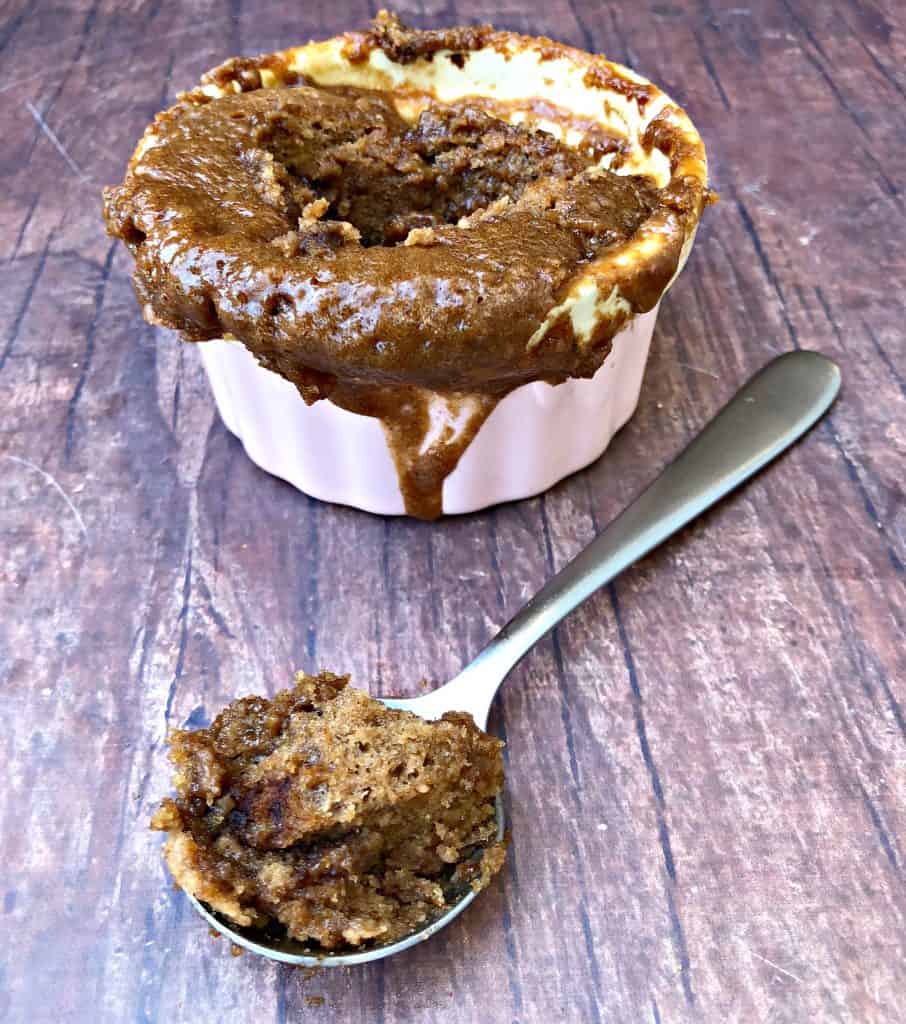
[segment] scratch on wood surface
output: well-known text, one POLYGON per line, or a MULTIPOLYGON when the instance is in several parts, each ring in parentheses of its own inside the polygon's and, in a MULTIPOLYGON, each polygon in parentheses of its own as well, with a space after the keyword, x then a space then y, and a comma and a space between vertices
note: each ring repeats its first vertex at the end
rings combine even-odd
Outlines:
POLYGON ((76 506, 56 479, 48 472, 29 460, 15 455, 5 454, 1 456, 6 460, 22 465, 41 475, 41 477, 59 493, 72 513, 83 535, 87 538, 88 532, 83 519, 76 506))
POLYGON ((768 965, 782 974, 802 985, 803 979, 758 953, 754 950, 750 949, 750 951, 754 957, 768 965))
MULTIPOLYGON (((31 81, 39 79, 48 75, 47 71, 43 69, 23 76, 18 77, 6 82, 0 86, 0 94, 16 88, 31 81)), ((51 75, 61 75, 63 72, 56 72, 51 75)))
POLYGON ((716 380, 720 379, 717 373, 698 367, 688 364, 679 362, 676 365, 680 367, 699 374, 706 375, 716 380))
POLYGON ((74 174, 84 183, 91 183, 92 179, 85 173, 68 152, 56 134, 49 126, 41 113, 30 101, 26 101, 25 106, 38 125, 41 131, 47 138, 62 157, 74 174))

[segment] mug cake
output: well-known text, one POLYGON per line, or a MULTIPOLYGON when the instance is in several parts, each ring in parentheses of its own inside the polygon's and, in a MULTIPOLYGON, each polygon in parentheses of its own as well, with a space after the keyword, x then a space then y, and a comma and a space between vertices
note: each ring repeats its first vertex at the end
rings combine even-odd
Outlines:
POLYGON ((312 496, 377 512, 430 519, 540 492, 598 457, 635 408, 659 301, 685 262, 708 192, 704 146, 686 114, 659 89, 624 67, 558 43, 478 26, 416 32, 383 11, 368 30, 219 66, 149 125, 132 158, 123 184, 104 191, 105 222, 135 255, 134 284, 146 318, 198 343, 222 418, 257 463, 312 496))

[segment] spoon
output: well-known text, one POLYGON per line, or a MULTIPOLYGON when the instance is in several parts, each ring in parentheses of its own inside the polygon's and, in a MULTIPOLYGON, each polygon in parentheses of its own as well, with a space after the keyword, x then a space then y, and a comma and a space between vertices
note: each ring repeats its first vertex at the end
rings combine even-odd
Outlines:
MULTIPOLYGON (((534 645, 580 603, 761 469, 801 437, 830 407, 840 388, 840 371, 835 363, 815 352, 795 351, 776 358, 754 376, 640 496, 558 573, 502 628, 495 638, 456 677, 429 694, 409 699, 384 699, 384 704, 433 720, 450 710, 469 711, 479 728, 485 729, 492 700, 511 669, 534 645)), ((190 895, 189 899, 208 923, 241 947, 275 960, 297 965, 344 966, 368 962, 402 951, 432 936, 460 914, 477 895, 470 887, 445 914, 400 941, 357 953, 321 956, 294 940, 274 939, 258 931, 235 927, 190 895)), ((498 839, 503 837, 503 804, 497 799, 498 839)))

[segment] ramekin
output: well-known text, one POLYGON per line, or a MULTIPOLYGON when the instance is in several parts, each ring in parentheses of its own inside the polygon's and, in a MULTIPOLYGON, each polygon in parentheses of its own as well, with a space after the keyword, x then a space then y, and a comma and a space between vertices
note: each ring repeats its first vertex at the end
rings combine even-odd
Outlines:
MULTIPOLYGON (((592 379, 572 379, 554 387, 540 381, 516 388, 498 404, 443 484, 443 514, 467 513, 495 504, 536 495, 600 457, 614 435, 631 417, 637 405, 657 310, 638 316, 615 337, 612 351, 592 379)), ((397 472, 379 420, 354 414, 323 400, 308 407, 290 381, 260 366, 240 342, 219 340, 199 343, 203 361, 222 420, 258 466, 315 498, 385 515, 406 514, 397 472)), ((443 396, 435 396, 432 414, 439 421, 444 417, 443 396)))
MULTIPOLYGON (((611 351, 592 379, 570 379, 554 387, 541 382, 522 385, 507 395, 486 420, 443 486, 442 513, 471 513, 494 504, 535 495, 599 458, 636 408, 658 307, 636 315, 615 281, 628 263, 639 267, 662 256, 664 228, 644 226, 619 252, 606 252, 537 328, 528 345, 537 344, 560 317, 568 317, 577 338, 590 337, 603 318, 624 315, 629 322, 614 337, 611 351)), ((624 136, 630 146, 617 172, 651 174, 660 187, 691 182, 704 202, 707 172, 703 144, 685 113, 662 92, 629 69, 548 41, 501 32, 494 35, 494 45, 470 53, 468 61, 452 60, 446 50, 408 64, 395 64, 378 48, 364 60, 350 58, 350 35, 283 51, 280 58, 318 84, 408 89, 447 102, 475 95, 506 102, 535 97, 624 136), (685 142, 679 155, 659 149, 657 133, 642 142, 655 117, 685 142), (605 68, 610 86, 588 73, 591 67, 605 68)), ((231 339, 200 342, 202 358, 222 419, 256 464, 315 498, 386 515, 406 514, 397 472, 380 420, 349 413, 325 400, 308 407, 292 383, 262 367, 241 344, 231 339)), ((675 278, 687 260, 702 203, 687 217, 675 278)), ((431 395, 432 423, 442 426, 450 417, 443 395, 431 395)), ((573 145, 581 136, 551 120, 537 124, 573 145)), ((201 89, 213 97, 240 88, 237 83, 208 84, 201 89)), ((267 69, 260 70, 264 88, 274 84, 267 69)))

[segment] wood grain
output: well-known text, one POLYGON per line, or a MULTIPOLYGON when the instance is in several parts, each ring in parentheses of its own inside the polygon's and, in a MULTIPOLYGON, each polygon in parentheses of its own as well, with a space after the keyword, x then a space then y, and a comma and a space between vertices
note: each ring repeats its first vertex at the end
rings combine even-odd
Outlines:
POLYGON ((218 419, 195 351, 142 324, 129 281, 129 260, 102 233, 98 188, 119 178, 135 140, 153 113, 227 54, 259 52, 366 23, 374 6, 358 2, 72 0, 68 5, 10 0, 0 23, 0 266, 0 695, 5 726, 0 734, 4 942, 0 951, 0 1019, 11 1022, 248 1020, 432 1022, 902 1021, 906 987, 906 572, 906 353, 901 286, 906 274, 906 14, 895 0, 720 2, 400 2, 397 9, 418 24, 485 20, 607 52, 659 82, 688 108, 707 142, 720 204, 709 211, 688 268, 663 306, 639 412, 600 462, 539 498, 435 525, 380 518, 311 501, 256 469, 218 419), (514 671, 491 721, 507 742, 508 799, 514 839, 506 872, 466 915, 426 945, 385 963, 313 977, 249 957, 232 958, 171 888, 146 821, 167 786, 166 729, 205 722, 230 698, 285 686, 294 668, 347 670, 377 693, 416 693, 419 680, 450 677, 550 574, 590 539, 760 364, 791 347, 816 348, 841 361, 846 388, 831 416, 780 463, 578 611, 514 671))

